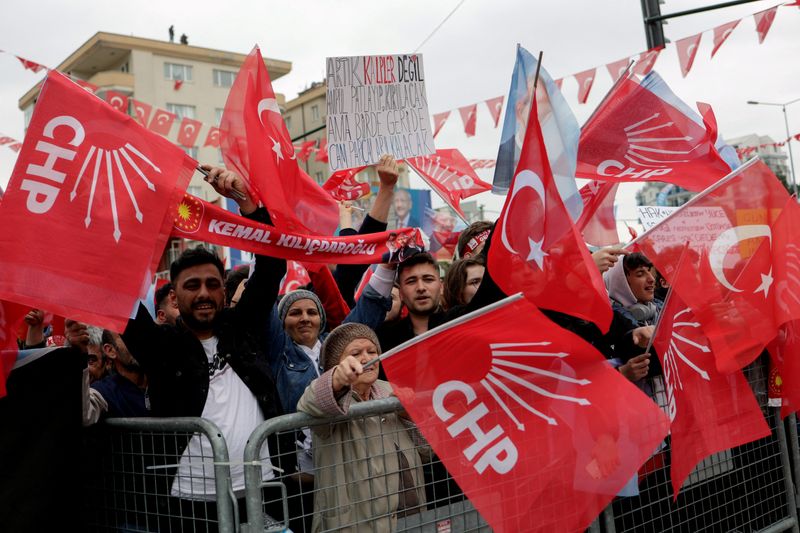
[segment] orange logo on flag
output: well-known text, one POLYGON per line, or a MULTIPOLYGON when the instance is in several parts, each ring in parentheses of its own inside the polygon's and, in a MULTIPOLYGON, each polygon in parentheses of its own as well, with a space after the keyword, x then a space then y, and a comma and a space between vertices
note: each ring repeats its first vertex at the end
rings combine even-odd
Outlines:
POLYGON ((194 233, 199 229, 204 209, 202 203, 196 198, 190 195, 186 194, 182 200, 178 205, 174 223, 175 228, 185 233, 194 233))

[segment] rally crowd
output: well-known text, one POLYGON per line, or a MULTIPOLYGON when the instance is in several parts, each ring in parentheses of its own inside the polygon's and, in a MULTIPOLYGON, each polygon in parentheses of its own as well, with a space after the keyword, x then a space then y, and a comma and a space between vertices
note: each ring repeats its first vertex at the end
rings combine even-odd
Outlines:
MULTIPOLYGON (((487 270, 487 254, 493 238, 493 223, 479 220, 460 232, 455 259, 442 279, 435 257, 411 241, 401 248, 404 253, 387 254, 383 265, 341 265, 310 273, 312 284, 279 297, 279 287, 288 267, 283 259, 256 255, 254 265, 226 272, 219 257, 203 248, 186 250, 170 267, 170 282, 155 293, 155 318, 143 305, 121 333, 66 320, 66 342, 86 353, 83 399, 83 422, 87 427, 107 417, 204 417, 222 430, 231 458, 232 491, 241 499, 244 490, 243 451, 253 429, 269 418, 298 411, 322 418, 346 414, 354 403, 391 396, 393 392, 376 358, 381 354, 433 328, 505 297, 487 270), (369 268, 368 282, 355 294, 369 268)), ((437 504, 430 488, 447 477, 408 416, 403 412, 382 418, 383 428, 348 421, 304 431, 296 443, 297 454, 270 455, 283 444, 268 439, 262 451, 264 480, 274 479, 276 471, 313 474, 314 491, 313 514, 299 521, 289 500, 292 530, 366 527, 389 532, 397 518, 437 504), (387 486, 381 499, 370 493, 370 469, 362 462, 343 468, 345 460, 366 452, 371 462, 379 461, 387 486)), ((607 334, 592 323, 560 313, 545 311, 550 320, 588 340, 628 379, 644 387, 644 378, 659 373, 657 359, 646 352, 666 289, 647 257, 614 246, 595 251, 591 256, 604 278, 615 316, 607 334)), ((215 500, 215 485, 208 469, 190 458, 212 456, 209 442, 196 435, 186 442, 170 491, 172 497, 191 502, 215 500)), ((376 164, 381 184, 375 201, 359 228, 348 227, 349 205, 343 204, 341 234, 385 232, 395 196, 399 164, 389 155, 376 164)), ((236 200, 243 216, 270 225, 270 214, 246 195, 245 181, 229 170, 207 166, 207 180, 219 194, 236 200)), ((26 318, 28 326, 25 349, 45 345, 44 312, 33 309, 26 318)), ((272 517, 284 518, 279 496, 265 509, 272 517)), ((449 495, 460 492, 450 481, 449 495)))

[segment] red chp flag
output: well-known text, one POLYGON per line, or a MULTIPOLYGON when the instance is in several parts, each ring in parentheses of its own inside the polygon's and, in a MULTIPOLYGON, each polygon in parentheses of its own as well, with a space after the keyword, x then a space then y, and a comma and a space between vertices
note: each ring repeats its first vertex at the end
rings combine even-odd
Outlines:
POLYGON ((692 310, 709 340, 719 371, 728 374, 752 362, 775 336, 778 327, 786 318, 774 304, 776 264, 787 250, 779 248, 774 222, 789 199, 788 193, 770 170, 760 161, 755 160, 734 171, 731 175, 697 196, 672 215, 641 236, 636 242, 639 250, 647 256, 666 279, 672 281, 684 243, 688 242, 692 253, 686 261, 696 276, 676 287, 675 292, 692 310))
POLYGON ((699 116, 691 117, 659 95, 669 93, 669 89, 656 73, 652 73, 639 83, 632 78, 621 79, 615 86, 581 130, 576 177, 604 181, 666 181, 693 191, 702 190, 728 174, 730 169, 714 148, 717 131, 707 131, 699 116))
POLYGON ((128 110, 128 97, 122 93, 115 91, 110 90, 106 91, 105 98, 109 105, 118 111, 127 114, 128 110))
POLYGON ((725 375, 717 370, 709 342, 703 333, 702 325, 676 293, 687 281, 692 285, 690 268, 679 268, 672 280, 672 291, 662 312, 653 344, 661 363, 667 395, 667 410, 671 423, 671 479, 675 498, 687 477, 701 460, 713 454, 769 435, 770 431, 755 397, 741 370, 725 375))
POLYGON ((512 297, 422 335, 386 354, 382 364, 399 399, 452 476, 494 531, 576 532, 584 530, 644 463, 668 431, 668 421, 661 410, 608 364, 602 355, 582 339, 552 323, 526 299, 512 297))
POLYGON ((172 226, 173 213, 193 172, 196 163, 170 143, 139 126, 133 118, 118 113, 59 73, 50 72, 42 89, 19 156, 0 209, 0 297, 85 322, 121 331, 139 298, 144 298, 172 226))
POLYGON ((461 200, 491 189, 491 185, 481 180, 477 175, 465 157, 456 149, 437 149, 434 155, 409 158, 405 160, 441 198, 464 219, 465 215, 460 207, 461 200))
POLYGON ((152 109, 151 105, 137 100, 132 98, 134 110, 136 120, 144 127, 147 127, 152 109))
POLYGON ((299 167, 291 140, 285 125, 259 48, 255 47, 243 64, 229 93, 220 127, 223 133, 221 141, 222 152, 227 167, 243 177, 252 193, 267 207, 275 226, 284 230, 316 235, 331 235, 338 225, 338 207, 335 200, 299 167))
POLYGON ((331 175, 327 181, 323 184, 323 189, 329 193, 336 201, 350 201, 359 199, 368 196, 371 192, 369 184, 357 181, 354 176, 367 167, 358 167, 353 169, 340 170, 331 175))
POLYGON ((562 201, 555 184, 546 152, 534 99, 532 103, 525 138, 517 168, 501 214, 496 223, 494 235, 488 257, 488 264, 495 282, 507 295, 522 291, 528 299, 539 307, 565 313, 593 322, 603 331, 607 331, 613 317, 607 293, 600 274, 562 201))
POLYGON ((172 126, 177 117, 177 115, 161 109, 157 109, 149 125, 149 129, 155 133, 165 136, 169 135, 172 126))
POLYGON ((592 181, 579 190, 584 207, 576 224, 583 237, 584 241, 595 246, 606 246, 616 244, 620 242, 615 219, 614 202, 619 183, 592 181))
POLYGON ((178 132, 177 142, 181 145, 188 148, 194 147, 202 126, 202 122, 186 117, 184 117, 181 122, 178 132))

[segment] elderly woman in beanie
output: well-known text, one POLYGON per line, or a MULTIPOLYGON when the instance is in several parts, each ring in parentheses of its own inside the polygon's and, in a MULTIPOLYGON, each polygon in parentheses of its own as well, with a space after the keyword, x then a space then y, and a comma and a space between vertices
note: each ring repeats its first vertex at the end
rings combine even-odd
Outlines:
MULTIPOLYGON (((274 308, 268 333, 270 365, 284 412, 289 413, 294 412, 298 401, 307 385, 321 373, 323 364, 320 358, 321 345, 327 335, 325 310, 318 296, 310 291, 301 289, 287 293, 274 308)), ((344 322, 358 322, 374 328, 381 324, 392 304, 391 295, 395 272, 394 266, 379 265, 350 313, 345 317, 344 322)))
MULTIPOLYGON (((413 423, 394 413, 314 427, 314 455, 316 492, 312 531, 335 529, 339 531, 395 531, 397 517, 418 513, 425 505, 424 479, 420 456, 429 461, 431 451, 427 445, 417 446, 414 440, 420 441, 413 423)), ((363 368, 364 363, 378 357, 381 348, 373 330, 361 324, 342 324, 332 331, 323 344, 322 351, 325 372, 307 387, 297 406, 298 411, 317 417, 334 417, 346 414, 353 403, 392 396, 392 389, 389 383, 378 379, 378 364, 363 368)))

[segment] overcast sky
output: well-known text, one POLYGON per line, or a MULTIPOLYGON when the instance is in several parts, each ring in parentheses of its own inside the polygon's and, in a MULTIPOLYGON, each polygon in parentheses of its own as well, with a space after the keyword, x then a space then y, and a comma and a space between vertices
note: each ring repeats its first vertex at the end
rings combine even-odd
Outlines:
MULTIPOLYGON (((458 0, 405 0, 400 2, 325 0, 211 2, 175 0, 164 2, 127 1, 4 0, 0 20, 0 49, 54 67, 98 31, 167 40, 167 28, 174 23, 177 36, 187 33, 190 44, 244 53, 259 43, 265 56, 293 62, 292 73, 275 82, 275 89, 290 98, 312 82, 324 78, 325 57, 412 52, 458 3, 458 0)), ((612 84, 604 64, 645 50, 646 46, 639 0, 504 1, 467 0, 420 50, 423 55, 430 112, 437 113, 507 93, 517 42, 534 52, 544 51, 544 65, 555 79, 596 66, 600 67, 587 105, 577 104, 575 79, 566 79, 562 90, 581 124, 612 84)), ((765 43, 759 46, 751 13, 776 5, 774 1, 757 2, 671 20, 665 28, 666 37, 673 41, 746 16, 711 61, 711 32, 705 32, 693 69, 685 80, 681 76, 674 45, 668 45, 655 66, 676 94, 692 106, 697 101, 709 102, 715 109, 721 133, 729 138, 756 132, 780 140, 786 135, 780 108, 746 105, 748 99, 782 103, 800 97, 800 9, 781 7, 765 43)), ((0 134, 23 139, 23 115, 17 106, 18 98, 43 76, 24 70, 13 56, 0 53, 0 134)), ((469 158, 495 158, 499 136, 484 105, 478 109, 477 136, 467 139, 456 111, 435 141, 439 148, 457 147, 469 158)), ((5 186, 13 169, 16 153, 0 146, 0 185, 5 186)), ((671 13, 714 3, 697 0, 667 0, 661 12, 671 13)), ((788 109, 791 133, 800 132, 800 101, 788 109)), ((501 198, 485 193, 477 198, 491 210, 500 210, 501 198)), ((630 202, 635 185, 620 194, 624 204, 630 202)), ((491 171, 480 171, 485 180, 491 181, 491 171)), ((621 215, 632 216, 624 207, 621 215)))

